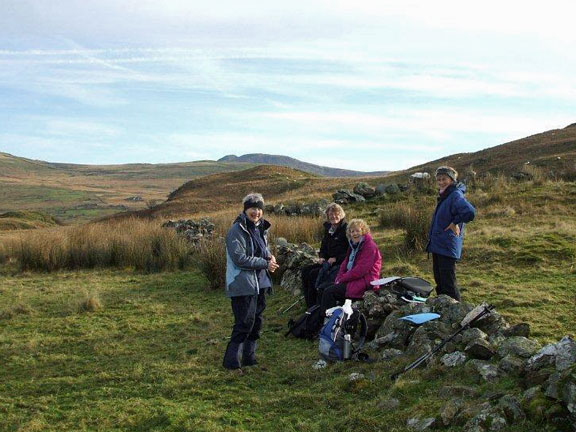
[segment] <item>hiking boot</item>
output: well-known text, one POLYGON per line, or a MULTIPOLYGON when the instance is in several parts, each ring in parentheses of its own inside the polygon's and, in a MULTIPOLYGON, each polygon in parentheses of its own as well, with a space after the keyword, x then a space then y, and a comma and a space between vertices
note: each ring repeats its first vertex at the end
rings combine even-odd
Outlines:
POLYGON ((240 358, 240 354, 242 350, 242 346, 243 344, 235 342, 230 341, 227 346, 223 361, 223 367, 230 370, 237 369, 241 368, 240 358))
POLYGON ((255 353, 257 346, 257 342, 255 341, 246 340, 244 343, 242 357, 242 366, 253 366, 258 364, 258 363, 255 357, 255 353))

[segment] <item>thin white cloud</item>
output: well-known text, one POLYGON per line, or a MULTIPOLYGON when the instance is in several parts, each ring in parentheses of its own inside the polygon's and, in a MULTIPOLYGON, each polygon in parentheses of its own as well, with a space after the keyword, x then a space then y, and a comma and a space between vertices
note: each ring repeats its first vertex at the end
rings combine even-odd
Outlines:
POLYGON ((47 120, 44 132, 49 135, 54 136, 59 136, 80 137, 84 138, 88 137, 92 137, 100 139, 105 138, 116 137, 122 133, 122 129, 117 126, 110 125, 101 123, 82 120, 64 119, 53 118, 47 120))

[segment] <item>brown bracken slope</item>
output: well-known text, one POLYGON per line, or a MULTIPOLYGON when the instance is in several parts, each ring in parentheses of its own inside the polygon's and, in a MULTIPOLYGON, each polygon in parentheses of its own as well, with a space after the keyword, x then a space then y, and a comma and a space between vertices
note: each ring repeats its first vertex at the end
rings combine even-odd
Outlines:
MULTIPOLYGON (((472 153, 462 153, 453 155, 410 168, 402 173, 422 171, 432 172, 435 168, 441 165, 450 165, 463 172, 471 166, 480 176, 488 172, 494 174, 499 173, 510 174, 520 171, 528 163, 542 168, 559 176, 566 176, 574 172, 574 166, 576 162, 576 123, 565 128, 552 130, 472 153)), ((401 173, 394 173, 395 177, 401 173)))

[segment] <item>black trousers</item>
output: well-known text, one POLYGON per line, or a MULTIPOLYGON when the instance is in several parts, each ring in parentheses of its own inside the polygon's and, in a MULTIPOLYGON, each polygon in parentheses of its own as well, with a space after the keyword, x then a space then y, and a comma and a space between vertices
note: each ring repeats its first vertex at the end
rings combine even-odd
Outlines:
POLYGON ((230 298, 235 320, 230 341, 237 343, 243 343, 247 340, 254 341, 259 339, 263 320, 262 314, 266 307, 266 290, 262 289, 258 295, 240 296, 230 298))
POLYGON ((433 271, 436 284, 436 291, 438 295, 445 294, 459 301, 460 301, 460 294, 457 285, 455 270, 456 260, 457 259, 432 253, 433 261, 433 271))
POLYGON ((303 268, 301 271, 302 282, 303 296, 304 294, 307 309, 314 305, 318 303, 319 299, 315 285, 319 273, 322 268, 322 264, 313 264, 303 268))
POLYGON ((338 305, 339 302, 343 302, 346 298, 346 283, 339 284, 335 284, 327 286, 323 291, 320 305, 321 311, 321 316, 324 316, 326 310, 338 305))

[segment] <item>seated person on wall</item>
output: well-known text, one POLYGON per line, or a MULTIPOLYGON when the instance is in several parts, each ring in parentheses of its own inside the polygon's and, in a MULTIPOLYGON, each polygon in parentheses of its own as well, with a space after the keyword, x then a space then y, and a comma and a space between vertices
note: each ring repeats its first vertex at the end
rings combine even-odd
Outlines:
POLYGON ((346 256, 348 245, 348 240, 346 234, 347 224, 345 220, 345 213, 342 207, 335 203, 331 203, 326 208, 325 213, 327 221, 324 224, 324 233, 319 253, 319 258, 318 263, 304 267, 301 272, 303 293, 305 298, 307 308, 309 308, 321 300, 317 298, 317 283, 319 274, 323 269, 328 272, 330 267, 339 266, 343 261, 346 256))
POLYGON ((339 271, 336 277, 335 284, 328 287, 323 291, 321 302, 321 310, 324 315, 326 310, 335 306, 346 299, 362 299, 365 291, 371 288, 370 282, 379 278, 382 260, 380 252, 376 244, 371 236, 369 227, 363 219, 354 219, 349 222, 347 229, 347 235, 349 239, 349 248, 345 259, 340 266, 339 271))

